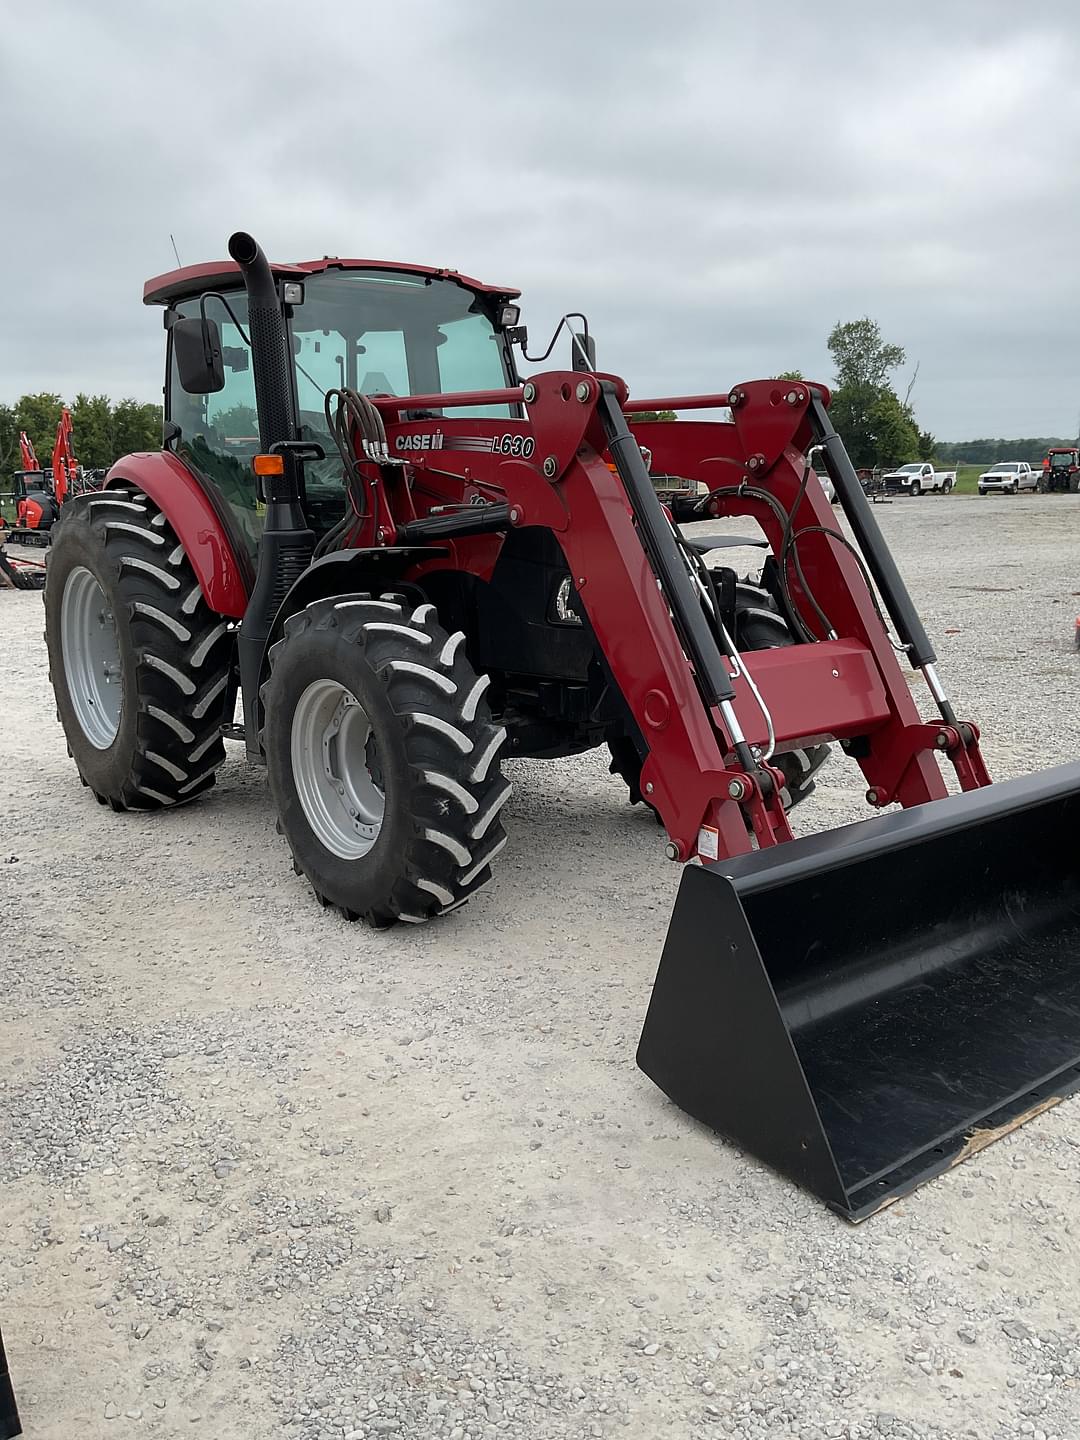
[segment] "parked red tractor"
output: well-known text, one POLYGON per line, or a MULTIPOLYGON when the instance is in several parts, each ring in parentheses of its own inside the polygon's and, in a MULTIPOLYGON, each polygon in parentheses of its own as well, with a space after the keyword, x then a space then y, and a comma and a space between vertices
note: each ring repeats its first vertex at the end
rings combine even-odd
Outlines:
POLYGON ((1080 488, 1080 451, 1075 447, 1056 447, 1049 450, 1043 464, 1043 469, 1038 489, 1043 492, 1076 493, 1080 488))
POLYGON ((664 823, 670 858, 703 862, 686 869, 639 1048, 639 1064, 680 1104, 857 1219, 874 1211, 1080 1084, 1080 894, 1068 844, 1080 797, 1080 767, 990 787, 974 724, 957 719, 935 670, 935 655, 828 414, 828 391, 801 381, 757 381, 712 394, 631 400, 622 379, 596 371, 586 324, 573 333, 574 369, 518 376, 515 347, 529 360, 514 291, 428 267, 337 259, 271 267, 250 235, 230 239, 231 260, 179 270, 147 283, 144 300, 164 306, 168 340, 165 449, 119 460, 101 492, 69 502, 57 530, 46 581, 47 643, 59 714, 83 782, 115 811, 167 809, 207 791, 232 736, 266 769, 281 833, 322 904, 375 925, 425 921, 457 909, 486 881, 503 846, 504 760, 610 747, 613 765, 664 823), (803 797, 832 741, 863 771, 870 805, 905 809, 842 830, 793 841, 786 807, 803 797), (683 534, 683 523, 738 515, 757 520, 771 550, 758 585, 704 561, 731 537, 683 534), (634 421, 641 412, 730 409, 731 421, 634 421), (900 661, 922 672, 939 718, 923 721, 900 661), (820 455, 853 534, 841 532, 812 466, 820 455), (949 796, 939 761, 949 763, 963 794, 949 796))

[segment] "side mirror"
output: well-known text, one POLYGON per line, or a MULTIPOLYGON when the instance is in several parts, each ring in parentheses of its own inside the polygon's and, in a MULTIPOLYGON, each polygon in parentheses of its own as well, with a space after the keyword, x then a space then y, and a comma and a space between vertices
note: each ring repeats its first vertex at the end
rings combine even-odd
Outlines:
POLYGON ((572 357, 572 370, 580 372, 594 372, 596 368, 596 351, 595 342, 592 336, 577 332, 573 332, 571 345, 572 357))
POLYGON ((171 328, 174 355, 181 386, 189 394, 203 395, 221 391, 225 386, 224 366, 219 325, 215 320, 203 317, 177 319, 171 328))

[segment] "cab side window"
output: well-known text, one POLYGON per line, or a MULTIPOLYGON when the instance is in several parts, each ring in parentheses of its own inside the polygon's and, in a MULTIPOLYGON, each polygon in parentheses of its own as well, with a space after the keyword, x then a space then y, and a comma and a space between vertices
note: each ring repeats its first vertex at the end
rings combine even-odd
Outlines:
MULTIPOLYGON (((250 350, 238 328, 218 301, 207 299, 207 313, 220 324, 225 383, 223 390, 204 396, 189 394, 182 389, 173 360, 169 371, 168 418, 180 428, 179 449, 192 465, 214 483, 228 504, 250 550, 255 553, 262 526, 262 516, 258 513, 255 477, 250 463, 260 447, 254 379, 250 350)), ((228 294, 228 301, 246 335, 247 331, 247 297, 242 291, 228 294)), ((199 301, 192 299, 175 307, 178 314, 187 318, 199 316, 199 301)))

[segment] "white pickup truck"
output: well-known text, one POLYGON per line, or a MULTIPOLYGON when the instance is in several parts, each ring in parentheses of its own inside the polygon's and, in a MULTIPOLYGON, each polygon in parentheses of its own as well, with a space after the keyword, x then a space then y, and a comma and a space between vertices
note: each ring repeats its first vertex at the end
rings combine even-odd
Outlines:
POLYGON ((1000 462, 978 476, 978 494, 983 495, 993 492, 1015 495, 1022 490, 1036 490, 1038 486, 1038 477, 1029 462, 1000 462))
POLYGON ((956 482, 956 471, 937 471, 929 462, 916 462, 906 464, 882 476, 886 493, 918 495, 932 491, 949 494, 956 482))

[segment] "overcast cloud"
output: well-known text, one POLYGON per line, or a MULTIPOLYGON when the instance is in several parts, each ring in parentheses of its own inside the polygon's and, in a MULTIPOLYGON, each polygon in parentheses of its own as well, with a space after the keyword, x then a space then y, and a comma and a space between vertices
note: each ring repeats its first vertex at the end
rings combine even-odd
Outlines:
POLYGON ((170 231, 186 264, 221 257, 231 229, 250 229, 274 259, 303 259, 330 253, 442 263, 525 291, 525 318, 538 339, 567 308, 589 313, 603 367, 625 375, 635 395, 710 390, 791 367, 830 380, 825 337, 835 321, 871 314, 896 343, 922 364, 912 398, 920 421, 942 438, 1075 433, 1080 413, 1080 280, 1078 276, 1080 7, 1070 3, 819 4, 529 0, 398 0, 397 4, 123 0, 0 0, 0 163, 6 212, 0 230, 5 295, 0 350, 0 400, 38 389, 158 398, 162 366, 161 312, 141 306, 143 280, 174 267, 170 231))

